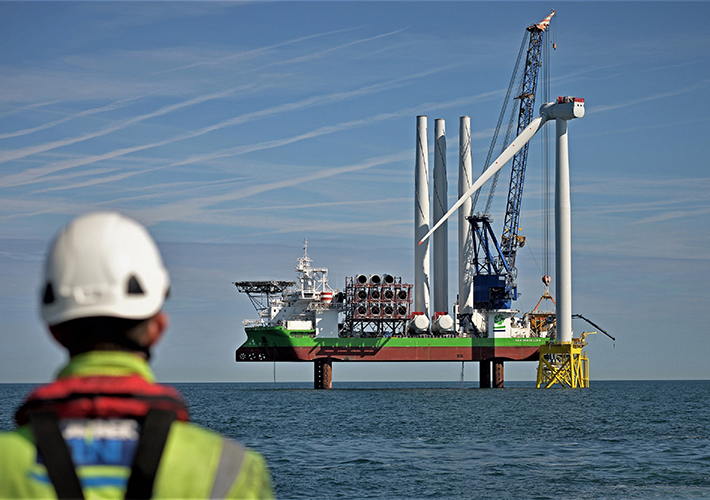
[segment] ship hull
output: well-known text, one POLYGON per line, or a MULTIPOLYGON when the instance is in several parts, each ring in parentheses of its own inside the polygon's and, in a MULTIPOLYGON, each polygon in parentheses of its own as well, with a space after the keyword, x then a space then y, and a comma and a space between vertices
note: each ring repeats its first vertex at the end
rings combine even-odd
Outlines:
POLYGON ((538 361, 540 346, 548 341, 543 338, 503 338, 441 337, 315 338, 307 332, 292 332, 280 327, 256 327, 245 329, 248 339, 236 352, 236 362, 259 361, 313 361, 319 359, 330 359, 334 361, 477 361, 495 360, 502 361, 538 361))

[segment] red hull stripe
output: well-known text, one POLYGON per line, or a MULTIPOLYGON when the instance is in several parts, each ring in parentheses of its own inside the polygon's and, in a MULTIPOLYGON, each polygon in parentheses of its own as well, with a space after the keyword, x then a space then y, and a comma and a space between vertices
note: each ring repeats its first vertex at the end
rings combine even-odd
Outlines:
POLYGON ((539 357, 539 346, 509 347, 435 347, 362 347, 358 348, 350 347, 241 347, 236 351, 236 361, 311 361, 322 358, 345 361, 482 361, 495 359, 506 361, 537 361, 539 357))

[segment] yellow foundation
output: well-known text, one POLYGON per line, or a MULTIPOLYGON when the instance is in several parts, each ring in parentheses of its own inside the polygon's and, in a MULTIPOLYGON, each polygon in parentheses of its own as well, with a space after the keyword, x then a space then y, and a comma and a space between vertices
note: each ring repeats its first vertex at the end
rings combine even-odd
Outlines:
POLYGON ((574 338, 572 342, 558 343, 551 342, 542 346, 541 345, 537 379, 537 388, 549 388, 557 384, 569 388, 582 388, 589 387, 589 361, 586 354, 583 350, 586 345, 586 336, 597 332, 584 332, 581 338, 574 338))

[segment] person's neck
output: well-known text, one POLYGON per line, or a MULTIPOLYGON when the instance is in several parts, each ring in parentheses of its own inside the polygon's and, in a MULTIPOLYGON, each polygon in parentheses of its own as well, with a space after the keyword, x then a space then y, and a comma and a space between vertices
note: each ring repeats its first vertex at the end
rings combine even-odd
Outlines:
POLYGON ((82 349, 82 348, 71 350, 69 353, 70 358, 74 358, 76 356, 92 352, 123 352, 135 355, 145 360, 149 360, 149 353, 130 349, 121 346, 110 344, 105 344, 101 343, 89 348, 82 349))

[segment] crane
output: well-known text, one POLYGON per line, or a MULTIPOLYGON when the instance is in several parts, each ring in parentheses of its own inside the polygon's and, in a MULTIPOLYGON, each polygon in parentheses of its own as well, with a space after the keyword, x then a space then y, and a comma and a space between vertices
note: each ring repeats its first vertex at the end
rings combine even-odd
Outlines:
MULTIPOLYGON (((517 270, 515 263, 517 249, 525 245, 525 236, 519 234, 519 223, 525 174, 529 144, 526 144, 513 158, 503 231, 501 238, 502 253, 510 269, 509 280, 509 286, 514 289, 517 270)), ((515 98, 519 100, 519 106, 517 130, 516 136, 520 134, 533 118, 538 76, 540 68, 544 34, 555 12, 553 9, 550 14, 538 24, 529 26, 527 30, 530 34, 525 66, 520 95, 515 98)))
MULTIPOLYGON (((473 262, 474 278, 473 305, 475 309, 507 309, 511 307, 511 301, 517 299, 517 268, 515 264, 517 249, 525 245, 525 236, 519 233, 519 224, 528 151, 527 143, 513 157, 503 230, 500 239, 496 239, 491 228, 489 211, 499 172, 494 175, 485 212, 472 214, 469 219, 473 236, 473 262)), ((556 11, 552 10, 548 16, 538 23, 528 26, 518 56, 489 152, 483 167, 489 164, 515 82, 527 37, 528 42, 522 79, 518 93, 513 99, 518 101, 517 126, 516 136, 520 135, 531 122, 533 118, 538 77, 540 71, 544 36, 556 11)), ((514 123, 512 114, 504 142, 507 143, 514 123)), ((478 193, 475 194, 473 204, 475 208, 478 193)))

